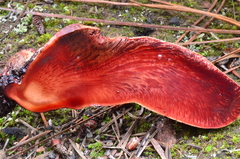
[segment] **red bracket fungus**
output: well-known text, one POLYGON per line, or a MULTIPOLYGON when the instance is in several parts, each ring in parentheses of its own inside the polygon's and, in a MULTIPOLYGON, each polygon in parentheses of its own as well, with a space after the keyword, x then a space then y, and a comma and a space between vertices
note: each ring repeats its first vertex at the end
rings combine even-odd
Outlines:
MULTIPOLYGON (((0 81, 2 85, 1 92, 1 115, 7 114, 4 107, 10 107, 15 102, 27 109, 34 112, 43 112, 63 108, 67 108, 78 109, 95 105, 106 106, 132 102, 138 103, 148 109, 170 118, 196 127, 205 128, 219 128, 228 125, 240 116, 240 89, 239 85, 225 75, 202 56, 183 47, 156 39, 148 37, 129 38, 125 37, 110 38, 102 36, 99 29, 94 27, 85 26, 78 24, 74 24, 66 27, 59 31, 53 38, 37 51, 31 50, 33 49, 20 51, 21 54, 28 54, 21 64, 15 64, 14 58, 10 59, 1 76, 0 81)), ((15 57, 19 56, 19 52, 15 57)))

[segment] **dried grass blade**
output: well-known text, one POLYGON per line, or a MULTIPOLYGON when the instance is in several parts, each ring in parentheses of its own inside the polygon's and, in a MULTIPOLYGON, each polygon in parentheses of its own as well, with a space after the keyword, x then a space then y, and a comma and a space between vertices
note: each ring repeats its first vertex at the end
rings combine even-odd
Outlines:
POLYGON ((157 139, 156 141, 153 137, 151 140, 150 138, 150 141, 155 149, 162 159, 166 159, 164 152, 164 151, 160 145, 157 141, 157 139))
POLYGON ((69 140, 69 141, 75 150, 79 155, 82 159, 87 159, 84 155, 77 147, 74 142, 70 139, 69 140))

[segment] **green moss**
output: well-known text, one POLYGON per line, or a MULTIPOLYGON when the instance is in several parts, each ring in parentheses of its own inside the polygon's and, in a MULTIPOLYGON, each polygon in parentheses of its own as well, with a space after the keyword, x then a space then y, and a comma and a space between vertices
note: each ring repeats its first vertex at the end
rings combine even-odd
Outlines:
POLYGON ((213 141, 217 141, 223 139, 224 137, 224 135, 222 134, 217 134, 216 136, 212 138, 213 141))
POLYGON ((61 23, 61 20, 56 18, 48 18, 48 17, 44 19, 46 23, 46 28, 54 28, 61 23))
POLYGON ((44 34, 37 38, 37 43, 44 44, 48 41, 49 41, 49 39, 53 36, 51 34, 47 33, 45 34, 44 34))
POLYGON ((88 116, 84 115, 82 116, 83 120, 89 119, 88 118, 88 116))
POLYGON ((97 23, 90 21, 85 21, 84 20, 83 25, 95 25, 97 23))
POLYGON ((69 19, 63 19, 63 23, 64 21, 65 25, 68 25, 78 23, 78 21, 69 19))
POLYGON ((100 150, 101 149, 103 145, 99 142, 97 142, 93 144, 89 144, 88 147, 90 149, 100 150))
POLYGON ((99 142, 95 142, 97 143, 90 144, 89 143, 88 148, 93 150, 92 151, 90 154, 91 157, 95 158, 100 157, 104 155, 104 151, 102 149, 103 145, 99 142))
POLYGON ((105 123, 109 123, 107 122, 111 121, 112 118, 110 117, 106 117, 104 120, 105 123))
POLYGON ((28 6, 28 8, 34 8, 35 4, 34 6, 34 3, 29 3, 28 6))
POLYGON ((105 139, 105 135, 101 135, 100 137, 101 139, 105 139))
POLYGON ((240 158, 240 151, 234 151, 232 153, 237 157, 235 158, 240 158))
POLYGON ((4 16, 3 17, 7 15, 9 12, 8 11, 0 10, 0 16, 4 16))
POLYGON ((153 123, 149 123, 144 121, 145 120, 141 120, 137 127, 136 127, 135 131, 136 133, 145 132, 145 131, 150 129, 151 128, 153 123))
POLYGON ((90 157, 95 158, 96 158, 100 157, 104 155, 104 151, 102 150, 103 151, 96 152, 94 151, 90 153, 90 157))
POLYGON ((134 104, 134 109, 139 110, 140 110, 142 106, 138 104, 134 104))
POLYGON ((235 48, 239 48, 240 46, 239 47, 239 42, 235 42, 237 43, 234 43, 235 48))
POLYGON ((214 145, 208 145, 205 147, 205 151, 209 153, 211 150, 212 152, 213 146, 214 145))
POLYGON ((7 35, 9 35, 9 38, 16 39, 18 38, 18 36, 16 32, 11 32, 7 35))
POLYGON ((240 143, 240 135, 235 135, 237 136, 234 135, 231 140, 231 142, 232 140, 235 144, 240 143))

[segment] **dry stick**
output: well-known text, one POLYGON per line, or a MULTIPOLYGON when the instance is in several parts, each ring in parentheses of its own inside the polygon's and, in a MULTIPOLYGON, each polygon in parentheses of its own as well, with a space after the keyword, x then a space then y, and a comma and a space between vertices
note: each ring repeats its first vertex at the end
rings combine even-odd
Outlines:
POLYGON ((85 148, 86 140, 87 136, 85 136, 83 140, 79 149, 81 152, 84 146, 85 148))
MULTIPOLYGON (((156 4, 151 5, 147 5, 135 2, 136 1, 130 0, 131 1, 135 3, 122 3, 116 2, 104 1, 86 0, 66 0, 69 1, 87 2, 96 3, 101 3, 110 4, 119 5, 136 6, 142 6, 154 8, 166 9, 179 11, 190 12, 194 13, 203 14, 208 16, 212 16, 218 19, 231 23, 235 25, 240 26, 240 24, 239 22, 234 20, 235 19, 230 18, 220 15, 209 12, 208 11, 214 7, 217 2, 217 0, 215 0, 213 4, 209 9, 207 12, 183 6, 174 4, 171 3, 158 0, 152 0, 152 1, 165 4, 167 5, 154 5, 156 4)), ((199 19, 199 22, 197 21, 195 25, 200 22, 201 20, 205 18, 205 16, 203 16, 203 17, 199 19)), ((224 3, 223 1, 222 5, 224 3)), ((178 42, 177 40, 176 42, 178 42)))
POLYGON ((170 148, 168 145, 168 143, 166 143, 165 151, 165 155, 168 159, 172 159, 171 155, 170 148))
MULTIPOLYGON (((219 40, 219 39, 214 33, 210 32, 211 36, 212 36, 216 39, 219 40)), ((190 40, 191 40, 191 39, 190 38, 190 40)))
MULTIPOLYGON (((194 34, 188 41, 189 42, 193 42, 191 41, 195 40, 195 38, 202 32, 198 32, 194 34)), ((225 3, 226 0, 223 0, 221 4, 215 13, 218 13, 222 8, 225 3)), ((203 28, 205 28, 214 20, 213 16, 210 20, 203 25, 203 28)), ((229 70, 224 72, 226 74, 238 68, 239 67, 235 67, 230 69, 229 70)))
POLYGON ((154 138, 152 137, 156 136, 156 134, 160 131, 157 129, 153 132, 152 133, 152 134, 147 137, 145 142, 141 148, 142 149, 137 149, 140 150, 135 152, 136 156, 136 157, 140 157, 140 156, 145 149, 146 147, 149 143, 151 138, 154 138))
MULTIPOLYGON (((98 134, 99 134, 105 131, 105 129, 109 127, 110 125, 114 123, 114 119, 113 119, 110 121, 102 127, 99 129, 98 134)), ((116 120, 123 116, 124 115, 132 109, 132 107, 130 107, 130 108, 126 110, 122 113, 117 116, 116 119, 116 120)))
POLYGON ((164 4, 172 6, 179 6, 179 5, 168 2, 159 0, 150 0, 150 1, 164 4))
MULTIPOLYGON (((29 135, 27 135, 22 138, 21 139, 17 144, 22 143, 26 141, 28 139, 29 135)), ((12 150, 13 151, 8 154, 9 155, 13 154, 16 150, 18 148, 16 148, 12 150)))
MULTIPOLYGON (((27 11, 24 13, 29 14, 42 16, 51 17, 60 18, 77 20, 82 21, 90 21, 98 23, 103 23, 111 25, 129 26, 140 27, 149 28, 153 28, 161 30, 174 30, 178 31, 181 30, 185 31, 206 32, 220 33, 235 34, 240 34, 240 30, 232 30, 214 29, 209 29, 195 28, 181 27, 167 26, 161 25, 147 24, 131 22, 114 21, 98 19, 91 18, 77 17, 63 15, 55 14, 43 13, 37 12, 33 12, 27 11)), ((19 10, 11 9, 0 7, 0 10, 3 10, 16 12, 20 12, 19 10)))
POLYGON ((7 138, 2 149, 2 150, 6 150, 5 149, 7 146, 9 142, 9 138, 7 138))
MULTIPOLYGON (((117 129, 116 131, 113 125, 111 125, 114 135, 115 134, 114 138, 117 138, 117 142, 120 142, 120 136, 118 136, 117 131, 117 129)), ((105 136, 106 136, 106 135, 105 134, 105 136)))
MULTIPOLYGON (((236 77, 240 78, 240 74, 235 70, 232 70, 232 72, 236 77)), ((234 68, 234 69, 238 69, 236 68, 234 68)), ((233 68, 232 68, 232 69, 233 69, 233 68)))
POLYGON ((116 129, 116 134, 118 135, 116 135, 119 140, 120 134, 119 127, 116 116, 113 114, 113 118, 115 123, 116 129))
POLYGON ((240 65, 234 67, 230 69, 227 69, 229 70, 222 72, 225 74, 226 74, 240 67, 240 65))
MULTIPOLYGON (((6 151, 10 151, 16 148, 18 148, 18 147, 23 145, 31 141, 36 140, 36 139, 41 137, 51 132, 53 130, 48 130, 44 132, 32 137, 33 138, 30 138, 24 141, 19 143, 16 145, 6 150, 6 151)), ((35 144, 34 147, 36 146, 35 144)))
MULTIPOLYGON (((79 125, 99 115, 105 112, 106 111, 107 111, 113 108, 119 106, 117 105, 113 106, 112 106, 108 108, 107 109, 100 112, 90 117, 89 118, 82 121, 78 123, 77 123, 74 125, 66 129, 51 136, 41 141, 37 144, 33 145, 26 149, 17 153, 14 155, 8 158, 9 159, 11 159, 20 154, 27 151, 36 146, 49 140, 52 138, 61 134, 64 132, 65 132, 77 126, 78 125, 79 125)), ((10 149, 6 150, 8 151, 12 149, 11 147, 10 149)), ((51 132, 50 130, 49 132, 51 132)))
MULTIPOLYGON (((184 32, 175 42, 175 43, 179 43, 182 39, 183 38, 190 32, 188 31, 184 32)), ((202 17, 197 20, 197 21, 192 24, 195 25, 196 25, 203 20, 206 16, 207 15, 203 15, 202 17)), ((207 11, 210 12, 215 6, 218 0, 215 0, 211 6, 207 11)))
MULTIPOLYGON (((138 122, 140 121, 140 119, 136 119, 131 126, 127 132, 124 136, 121 141, 118 145, 123 148, 125 149, 131 135, 132 135, 133 131, 133 130, 138 122)), ((142 107, 141 108, 141 109, 139 113, 138 112, 138 116, 142 116, 143 113, 145 109, 142 107)), ((120 158, 122 156, 123 152, 122 150, 119 154, 120 154, 118 158, 120 158)), ((114 153, 113 151, 112 154, 114 153)), ((126 157, 126 152, 125 155, 126 157)))
MULTIPOLYGON (((173 4, 171 3, 159 0, 150 0, 150 1, 164 4, 172 6, 174 6, 174 5, 179 7, 180 5, 173 4)), ((189 31, 185 31, 184 34, 183 34, 174 42, 177 43, 181 40, 181 39, 185 37, 188 32, 189 34, 189 31)), ((208 10, 206 11, 209 12, 215 7, 215 6, 218 0, 215 0, 208 10)), ((196 21, 193 25, 196 25, 203 20, 206 16, 207 15, 204 15, 196 21)))
POLYGON ((153 138, 151 138, 150 141, 155 149, 162 159, 166 159, 166 157, 164 153, 164 151, 157 141, 158 140, 156 140, 153 138))
POLYGON ((213 43, 220 42, 235 41, 240 40, 240 38, 232 38, 228 39, 224 39, 214 40, 209 41, 195 42, 191 42, 181 43, 177 43, 177 45, 185 45, 198 44, 213 43))
MULTIPOLYGON (((139 119, 135 120, 135 121, 131 126, 125 135, 122 140, 118 145, 121 147, 125 149, 130 137, 132 134, 134 129, 139 121, 139 119)), ((120 159, 121 155, 122 157, 123 151, 121 151, 119 157, 120 159)))
POLYGON ((20 119, 19 120, 20 122, 27 127, 33 130, 33 131, 37 131, 39 130, 35 128, 29 124, 24 121, 20 119))
POLYGON ((176 6, 163 5, 155 4, 145 4, 139 3, 133 0, 129 0, 132 2, 140 5, 143 6, 151 8, 165 9, 170 10, 178 11, 189 12, 194 13, 201 14, 214 17, 214 18, 230 23, 239 27, 240 27, 240 22, 237 21, 231 18, 224 16, 216 14, 209 12, 199 10, 190 8, 188 7, 178 5, 180 6, 176 6))
POLYGON ((235 50, 230 53, 227 54, 211 62, 214 64, 219 62, 227 58, 233 54, 235 54, 240 53, 240 48, 239 48, 235 50))
POLYGON ((84 156, 83 152, 78 149, 74 142, 70 139, 69 140, 69 141, 75 150, 79 155, 82 159, 88 159, 84 156))
POLYGON ((46 128, 49 126, 49 125, 44 115, 44 113, 40 113, 42 119, 46 128))
MULTIPOLYGON (((127 142, 129 139, 136 125, 139 121, 139 119, 138 119, 134 121, 126 133, 122 139, 118 144, 116 147, 120 147, 125 148, 126 144, 127 144, 127 142)), ((112 150, 114 151, 110 154, 112 155, 115 155, 117 151, 116 150, 112 150)))
MULTIPOLYGON (((23 137, 17 144, 21 143, 26 142, 27 138, 28 140, 29 135, 27 135, 23 137)), ((15 152, 17 148, 16 148, 12 150, 11 151, 13 152, 9 152, 8 155, 10 155, 14 153, 15 153, 15 152)))
MULTIPOLYGON (((37 149, 40 147, 38 145, 33 149, 34 155, 36 158, 37 149)), ((38 144, 40 139, 41 138, 38 138, 35 143, 38 144)))
MULTIPOLYGON (((189 42, 191 42, 195 40, 196 38, 201 32, 198 32, 194 34, 188 41, 189 42)), ((210 26, 210 24, 215 18, 212 17, 212 18, 207 21, 202 27, 202 28, 206 28, 209 24, 210 26)), ((215 13, 219 13, 225 3, 226 0, 223 0, 221 4, 218 9, 217 9, 215 13)))
POLYGON ((27 0, 27 2, 24 7, 22 11, 19 12, 21 12, 17 19, 10 29, 8 31, 0 40, 0 42, 4 40, 13 29, 15 27, 16 27, 19 22, 20 22, 21 18, 25 12, 27 8, 30 1, 31 0, 27 0))
POLYGON ((97 3, 108 4, 112 5, 127 6, 139 6, 141 5, 130 3, 116 2, 108 1, 106 1, 102 0, 103 1, 98 0, 64 0, 67 1, 81 2, 92 3, 97 3))

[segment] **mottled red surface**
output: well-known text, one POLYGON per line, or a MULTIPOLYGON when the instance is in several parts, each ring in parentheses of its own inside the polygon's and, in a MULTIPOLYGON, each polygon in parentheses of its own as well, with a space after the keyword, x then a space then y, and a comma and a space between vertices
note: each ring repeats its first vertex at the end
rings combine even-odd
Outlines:
POLYGON ((103 37, 98 28, 85 26, 79 24, 75 24, 66 27, 59 32, 45 45, 36 58, 30 65, 21 83, 22 84, 11 84, 7 86, 6 91, 7 96, 13 99, 22 106, 30 111, 41 112, 57 109, 65 107, 77 109, 93 105, 100 105, 105 106, 131 102, 136 102, 149 109, 160 114, 184 123, 194 126, 204 128, 217 128, 225 126, 229 124, 239 117, 240 111, 240 87, 204 58, 198 54, 179 46, 148 37, 131 38, 123 37, 113 38, 103 37))

